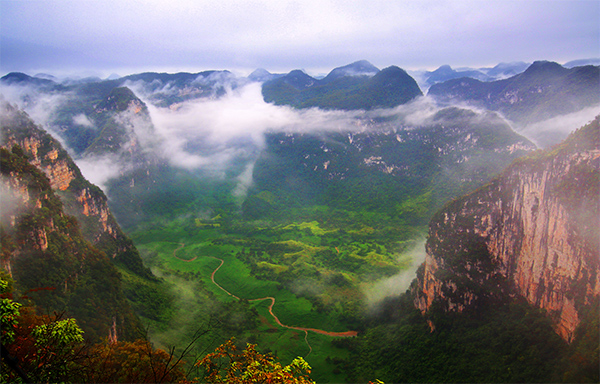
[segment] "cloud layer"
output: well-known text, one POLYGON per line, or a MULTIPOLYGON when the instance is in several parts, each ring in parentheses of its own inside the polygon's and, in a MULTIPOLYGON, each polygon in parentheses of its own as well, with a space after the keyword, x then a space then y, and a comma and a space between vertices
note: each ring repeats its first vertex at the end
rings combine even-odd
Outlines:
POLYGON ((134 1, 98 0, 80 1, 3 1, 0 19, 3 55, 1 72, 90 69, 98 71, 138 71, 159 68, 174 71, 193 69, 231 69, 252 70, 259 67, 277 71, 303 68, 326 72, 335 66, 365 58, 382 68, 393 64, 406 68, 435 68, 442 64, 480 66, 506 61, 549 59, 559 61, 597 56, 600 39, 600 4, 595 1, 578 0, 566 1, 542 0, 535 1, 507 0, 502 1, 450 0, 403 1, 365 0, 354 1, 324 0, 295 1, 239 0, 220 2, 205 0, 181 0, 176 5, 160 0, 138 0, 134 1))

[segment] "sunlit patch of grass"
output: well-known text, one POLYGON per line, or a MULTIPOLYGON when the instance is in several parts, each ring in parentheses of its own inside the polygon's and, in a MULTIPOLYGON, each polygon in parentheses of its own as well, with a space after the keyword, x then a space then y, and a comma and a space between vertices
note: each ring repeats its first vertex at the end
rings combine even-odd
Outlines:
POLYGON ((270 263, 263 261, 261 261, 257 263, 258 268, 269 269, 278 274, 287 271, 289 268, 289 266, 282 265, 270 263))

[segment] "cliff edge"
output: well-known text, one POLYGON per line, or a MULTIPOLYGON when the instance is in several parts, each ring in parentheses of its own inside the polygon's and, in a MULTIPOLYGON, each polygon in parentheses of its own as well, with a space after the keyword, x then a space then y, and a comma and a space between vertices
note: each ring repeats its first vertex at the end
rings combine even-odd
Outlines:
POLYGON ((462 311, 468 308, 475 308, 483 300, 518 295, 524 297, 530 304, 546 310, 554 323, 556 332, 569 343, 573 340, 575 330, 590 307, 600 296, 599 252, 600 236, 599 200, 600 166, 600 117, 573 133, 561 144, 549 151, 541 151, 516 161, 497 178, 487 185, 466 196, 450 202, 432 218, 426 248, 426 258, 413 289, 415 306, 425 315, 435 304, 445 311, 462 311))

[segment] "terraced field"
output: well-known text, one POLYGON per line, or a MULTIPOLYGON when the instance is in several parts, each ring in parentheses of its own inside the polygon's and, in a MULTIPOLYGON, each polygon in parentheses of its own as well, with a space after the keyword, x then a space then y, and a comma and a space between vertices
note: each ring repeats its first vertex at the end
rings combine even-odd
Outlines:
MULTIPOLYGON (((258 228, 254 225, 241 228, 223 223, 217 227, 198 220, 183 219, 150 229, 132 234, 136 244, 155 273, 181 290, 181 277, 194 286, 186 294, 197 297, 186 304, 185 311, 202 314, 200 307, 224 305, 223 315, 230 317, 239 315, 229 310, 238 304, 245 308, 237 311, 251 313, 241 323, 215 333, 215 339, 225 339, 232 336, 259 344, 259 348, 274 352, 284 361, 303 355, 320 376, 315 378, 321 381, 343 380, 334 371, 333 359, 345 356, 348 352, 331 345, 334 339, 356 336, 360 331, 365 309, 364 290, 377 282, 379 278, 393 275, 410 265, 411 259, 399 252, 410 244, 412 240, 396 241, 382 236, 382 230, 362 225, 345 232, 327 223, 310 221, 258 228)), ((171 321, 183 315, 181 308, 175 308, 171 321)), ((156 332, 156 340, 160 343, 160 332, 156 332)))

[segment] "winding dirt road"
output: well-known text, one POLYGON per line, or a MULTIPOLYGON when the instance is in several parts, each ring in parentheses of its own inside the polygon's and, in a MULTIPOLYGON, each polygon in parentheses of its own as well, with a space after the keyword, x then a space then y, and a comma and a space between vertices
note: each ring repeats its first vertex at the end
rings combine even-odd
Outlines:
MULTIPOLYGON (((325 331, 321 329, 298 327, 283 324, 279 319, 276 314, 273 313, 273 308, 275 305, 275 297, 270 296, 254 299, 250 299, 247 301, 258 301, 271 300, 271 304, 269 306, 269 312, 277 324, 281 327, 298 331, 304 332, 304 340, 308 348, 308 353, 305 358, 309 356, 312 352, 312 348, 308 340, 308 332, 312 332, 327 336, 338 337, 354 337, 359 333, 355 331, 333 332, 325 331)), ((220 268, 225 264, 225 260, 210 256, 206 256, 213 259, 218 260, 221 262, 217 268, 211 273, 210 278, 217 287, 230 296, 242 301, 240 297, 235 295, 219 285, 215 280, 215 275, 220 268)), ((179 243, 179 247, 173 251, 173 257, 183 261, 190 262, 196 260, 198 256, 188 260, 177 257, 177 251, 185 247, 185 243, 179 243)))
MULTIPOLYGON (((305 341, 309 349, 309 353, 304 357, 308 357, 312 352, 312 348, 308 340, 308 332, 312 332, 333 337, 353 337, 357 336, 357 331, 333 332, 312 328, 298 327, 286 325, 281 322, 278 317, 274 314, 273 309, 276 301, 274 297, 269 296, 255 299, 250 299, 247 301, 254 302, 268 300, 272 301, 271 302, 268 308, 270 314, 278 325, 281 327, 293 330, 301 331, 305 333, 305 341)), ((223 266, 225 260, 211 256, 206 256, 220 261, 219 266, 212 272, 211 277, 212 282, 219 288, 228 295, 241 301, 241 298, 225 289, 215 281, 215 275, 219 269, 223 266)), ((197 256, 188 260, 177 257, 176 253, 186 245, 183 243, 179 243, 180 245, 173 253, 173 257, 183 261, 190 262, 196 260, 197 256)))
POLYGON ((197 256, 193 257, 194 258, 187 260, 189 259, 183 259, 179 257, 176 256, 177 251, 178 251, 184 247, 186 245, 183 243, 178 243, 181 245, 173 251, 173 257, 178 259, 182 261, 189 262, 193 261, 197 259, 197 256))
MULTIPOLYGON (((352 337, 357 336, 357 331, 333 332, 327 331, 319 329, 312 328, 298 327, 286 325, 282 323, 279 319, 273 312, 273 308, 275 304, 275 298, 270 296, 261 298, 253 299, 249 299, 250 302, 269 300, 272 302, 269 306, 269 312, 279 326, 290 329, 307 332, 308 331, 334 337, 352 337)), ((215 274, 221 267, 224 263, 224 260, 210 256, 207 256, 220 261, 220 265, 212 272, 211 277, 212 282, 223 291, 229 295, 240 300, 242 299, 228 291, 218 284, 215 280, 215 274)))

